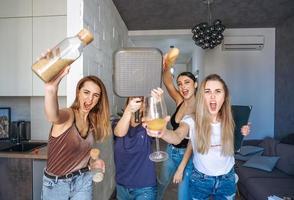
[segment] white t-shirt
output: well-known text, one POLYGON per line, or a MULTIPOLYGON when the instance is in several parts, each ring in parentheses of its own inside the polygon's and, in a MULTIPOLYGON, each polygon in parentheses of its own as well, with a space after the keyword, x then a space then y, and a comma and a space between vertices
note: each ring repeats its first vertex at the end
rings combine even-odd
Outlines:
POLYGON ((226 174, 231 170, 235 163, 234 156, 226 156, 222 155, 221 150, 222 150, 221 143, 221 123, 212 123, 211 126, 212 126, 211 145, 207 154, 201 154, 197 152, 196 147, 195 131, 196 131, 195 123, 193 119, 193 118, 186 116, 188 117, 184 117, 182 121, 186 123, 190 126, 190 132, 189 130, 190 139, 192 144, 194 156, 193 157, 193 163, 195 168, 200 172, 207 175, 212 176, 217 176, 226 174))

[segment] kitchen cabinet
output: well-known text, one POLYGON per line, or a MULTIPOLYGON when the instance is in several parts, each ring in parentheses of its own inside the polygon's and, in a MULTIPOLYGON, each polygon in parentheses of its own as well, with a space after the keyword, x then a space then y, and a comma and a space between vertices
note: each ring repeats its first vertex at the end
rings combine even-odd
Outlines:
MULTIPOLYGON (((55 45, 66 37, 66 16, 47 16, 45 17, 34 17, 33 20, 33 59, 34 61, 39 57, 42 52, 46 51, 46 49, 54 47, 55 45)), ((32 84, 33 96, 44 96, 44 84, 38 76, 33 73, 33 80, 32 84)), ((66 77, 60 84, 58 95, 61 96, 66 96, 66 77)))
POLYGON ((0 192, 0 199, 3 200, 28 200, 32 199, 32 190, 33 174, 32 161, 31 159, 9 158, 0 158, 0 175, 1 179, 0 192))
POLYGON ((0 0, 0 18, 7 17, 18 17, 31 16, 32 14, 32 0, 0 0))
POLYGON ((0 190, 0 200, 40 200, 41 195, 42 185, 43 171, 45 167, 47 159, 47 148, 45 147, 39 149, 38 153, 30 152, 0 152, 0 175, 1 179, 0 190))
MULTIPOLYGON (((33 16, 49 16, 66 15, 67 3, 67 1, 65 0, 49 0, 51 1, 45 0, 33 0, 33 16)), ((20 0, 22 1, 24 0, 20 0)))
MULTIPOLYGON (((12 0, 8 1, 4 0, 0 0, 0 84, 0 96, 44 96, 44 84, 31 70, 32 63, 47 49, 52 47, 66 37, 67 24, 66 13, 67 6, 66 8, 67 0, 54 0, 50 1, 42 0, 12 0)), ((61 83, 58 95, 61 96, 66 96, 66 78, 61 83)))
POLYGON ((32 96, 32 74, 31 70, 32 60, 32 18, 1 18, 0 21, 0 60, 0 96, 32 96))
POLYGON ((42 186, 43 171, 46 164, 46 160, 39 159, 15 158, 0 158, 0 175, 1 179, 0 192, 0 199, 3 200, 32 200, 30 199, 36 200, 40 200, 41 196, 42 186))

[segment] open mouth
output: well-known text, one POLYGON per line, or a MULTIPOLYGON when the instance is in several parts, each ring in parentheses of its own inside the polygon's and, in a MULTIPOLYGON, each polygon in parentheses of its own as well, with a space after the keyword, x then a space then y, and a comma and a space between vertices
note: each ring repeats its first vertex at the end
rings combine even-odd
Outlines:
POLYGON ((216 111, 217 107, 217 103, 215 101, 211 101, 209 105, 210 106, 210 110, 214 112, 216 111))
POLYGON ((189 90, 182 90, 182 92, 183 96, 187 96, 189 94, 189 90))
POLYGON ((87 110, 91 110, 91 104, 92 106, 91 102, 90 104, 85 102, 84 105, 84 109, 87 110))

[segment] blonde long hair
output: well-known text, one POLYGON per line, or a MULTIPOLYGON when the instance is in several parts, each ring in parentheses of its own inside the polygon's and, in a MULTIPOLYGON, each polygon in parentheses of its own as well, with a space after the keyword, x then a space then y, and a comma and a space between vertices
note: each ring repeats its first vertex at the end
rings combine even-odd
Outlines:
POLYGON ((222 153, 224 155, 233 155, 234 151, 234 122, 231 110, 231 107, 229 91, 227 86, 223 79, 217 74, 211 74, 204 79, 201 84, 196 95, 196 141, 197 151, 202 154, 208 153, 211 143, 211 120, 210 116, 209 111, 205 103, 204 95, 206 83, 211 80, 215 81, 219 81, 222 85, 225 93, 225 98, 222 106, 218 114, 218 117, 221 121, 221 131, 222 153))
POLYGON ((80 106, 79 102, 78 95, 85 82, 90 81, 96 84, 101 90, 101 92, 99 100, 95 106, 93 107, 89 113, 88 117, 90 124, 93 129, 93 131, 94 137, 96 141, 102 141, 108 136, 111 134, 110 127, 110 118, 109 103, 106 89, 103 83, 98 77, 94 76, 86 76, 79 81, 76 88, 76 97, 72 105, 71 104, 71 108, 75 110, 79 110, 80 106))

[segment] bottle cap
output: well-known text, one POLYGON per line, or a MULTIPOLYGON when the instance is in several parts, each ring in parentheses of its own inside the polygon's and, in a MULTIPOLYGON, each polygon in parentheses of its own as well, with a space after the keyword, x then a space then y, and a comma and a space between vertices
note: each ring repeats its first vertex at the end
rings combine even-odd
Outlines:
POLYGON ((93 41, 94 38, 92 33, 88 30, 84 28, 78 33, 78 35, 79 39, 86 45, 93 41))
POLYGON ((170 49, 167 54, 166 63, 167 67, 172 67, 174 65, 176 60, 179 55, 179 49, 177 48, 173 48, 175 47, 171 48, 170 49))
POLYGON ((90 157, 93 159, 97 159, 99 157, 100 151, 100 150, 96 148, 92 148, 94 149, 91 149, 90 153, 90 157))

